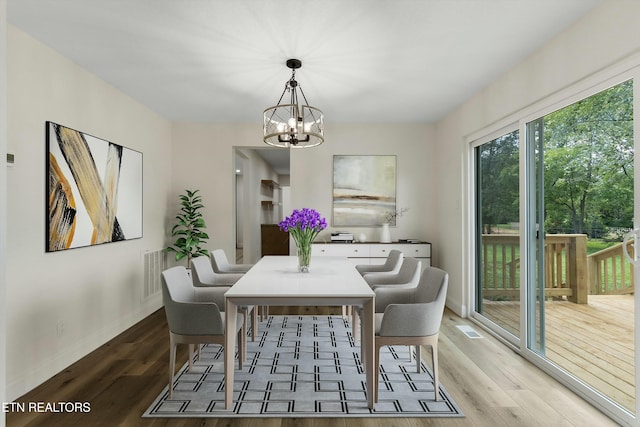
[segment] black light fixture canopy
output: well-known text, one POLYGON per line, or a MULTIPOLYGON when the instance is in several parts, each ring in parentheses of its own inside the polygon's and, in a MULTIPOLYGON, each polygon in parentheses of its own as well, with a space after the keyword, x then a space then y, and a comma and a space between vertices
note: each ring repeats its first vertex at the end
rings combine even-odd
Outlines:
POLYGON ((319 145, 324 142, 324 115, 318 108, 310 106, 304 93, 295 78, 295 71, 303 66, 301 60, 293 58, 286 61, 286 66, 293 71, 291 77, 286 83, 284 90, 276 106, 265 109, 263 115, 264 122, 263 131, 263 139, 266 144, 281 148, 307 148, 319 145), (290 92, 289 103, 282 104, 286 92, 290 92), (299 102, 298 91, 302 97, 303 105, 299 102))

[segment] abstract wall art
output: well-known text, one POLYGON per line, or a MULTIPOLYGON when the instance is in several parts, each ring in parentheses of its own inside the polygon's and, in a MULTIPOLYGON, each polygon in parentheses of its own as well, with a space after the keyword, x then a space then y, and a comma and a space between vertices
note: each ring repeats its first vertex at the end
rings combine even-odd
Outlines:
MULTIPOLYGON (((352 226, 378 226, 385 222, 385 214, 396 211, 396 155, 333 155, 333 227, 352 226)), ((395 225, 395 220, 389 225, 395 225)))
POLYGON ((52 122, 46 122, 46 198, 47 213, 46 226, 47 230, 46 251, 50 252, 138 238, 142 238, 142 187, 142 153, 52 122))

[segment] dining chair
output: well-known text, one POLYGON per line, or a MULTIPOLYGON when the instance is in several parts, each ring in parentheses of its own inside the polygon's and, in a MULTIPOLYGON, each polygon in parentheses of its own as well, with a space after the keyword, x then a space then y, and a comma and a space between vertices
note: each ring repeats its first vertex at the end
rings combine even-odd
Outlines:
MULTIPOLYGON (((243 274, 219 274, 214 272, 211 262, 208 257, 204 256, 191 258, 191 276, 196 300, 203 301, 216 302, 223 312, 225 306, 224 293, 241 278, 243 274)), ((246 307, 240 307, 240 311, 245 315, 245 320, 244 328, 246 332, 250 314, 251 320, 251 331, 252 341, 255 341, 256 334, 258 329, 257 314, 254 306, 248 306, 246 307)))
MULTIPOLYGON (((172 398, 175 370, 176 349, 178 344, 189 344, 188 356, 189 370, 193 369, 194 345, 209 344, 225 345, 225 320, 221 313, 218 305, 213 302, 196 301, 192 283, 185 267, 177 266, 162 272, 161 276, 162 280, 163 300, 169 328, 170 344, 169 380, 169 398, 172 398)), ((241 338, 243 334, 244 315, 239 315, 234 329, 238 334, 238 355, 239 369, 241 369, 246 349, 241 338)), ((225 351, 235 351, 235 349, 225 349, 225 351)))
POLYGON ((401 261, 401 265, 397 272, 373 273, 375 272, 368 273, 363 276, 364 280, 368 283, 371 288, 375 290, 379 287, 392 287, 396 289, 403 288, 409 288, 416 287, 419 281, 422 269, 422 261, 415 259, 417 258, 407 257, 401 261))
MULTIPOLYGON (((217 249, 210 252, 211 256, 211 262, 214 272, 220 274, 245 274, 255 264, 230 264, 223 249, 217 249)), ((262 322, 263 316, 268 316, 268 306, 260 306, 260 318, 262 322)))
POLYGON ((219 274, 239 274, 246 273, 254 264, 230 264, 223 249, 217 249, 211 251, 211 256, 210 260, 214 271, 219 274))
POLYGON ((368 273, 380 273, 384 272, 391 273, 395 273, 399 270, 404 256, 402 252, 393 248, 389 253, 384 263, 372 265, 368 264, 359 264, 355 266, 355 267, 362 276, 368 273))
MULTIPOLYGON (((395 273, 368 273, 363 276, 364 279, 375 292, 377 288, 388 287, 394 289, 412 288, 417 286, 422 269, 422 262, 412 257, 402 258, 400 269, 395 273)), ((359 326, 358 324, 360 312, 360 308, 352 310, 352 315, 351 319, 354 339, 359 326)), ((379 305, 377 298, 375 312, 384 312, 385 306, 379 305)), ((410 350, 410 358, 412 354, 410 350)))
POLYGON ((374 389, 374 402, 378 402, 379 372, 379 351, 382 346, 397 345, 412 345, 416 347, 416 366, 418 374, 421 369, 421 346, 431 346, 435 400, 439 400, 438 347, 438 338, 440 326, 444 312, 448 283, 448 274, 443 270, 433 267, 427 267, 422 272, 418 285, 414 288, 394 289, 390 287, 378 288, 376 292, 376 305, 380 304, 385 306, 384 313, 375 313, 375 349, 376 371, 374 389))

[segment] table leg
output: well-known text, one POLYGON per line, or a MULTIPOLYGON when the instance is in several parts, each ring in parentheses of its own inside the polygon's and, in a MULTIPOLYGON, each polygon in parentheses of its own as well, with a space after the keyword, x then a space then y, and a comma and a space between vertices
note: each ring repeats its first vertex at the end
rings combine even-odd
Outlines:
POLYGON ((369 409, 373 409, 375 400, 374 395, 375 375, 377 375, 378 368, 374 350, 375 330, 375 322, 374 318, 375 304, 373 296, 364 303, 361 321, 361 347, 364 353, 362 356, 365 363, 367 400, 369 409))
POLYGON ((224 374, 225 402, 225 408, 228 410, 232 408, 233 404, 234 372, 235 374, 235 353, 237 330, 236 332, 237 312, 238 306, 229 299, 226 299, 225 318, 225 335, 224 358, 224 374))

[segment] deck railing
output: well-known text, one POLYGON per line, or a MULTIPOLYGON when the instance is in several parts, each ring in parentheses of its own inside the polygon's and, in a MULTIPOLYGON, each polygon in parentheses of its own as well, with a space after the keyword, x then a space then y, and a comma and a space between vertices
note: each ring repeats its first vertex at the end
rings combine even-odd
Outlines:
MULTIPOLYGON (((551 234, 545 236, 545 297, 565 297, 570 301, 582 304, 587 302, 589 288, 586 249, 587 236, 582 234, 551 234)), ((492 297, 497 299, 503 297, 514 299, 519 297, 520 268, 519 245, 519 235, 483 234, 482 255, 484 268, 482 273, 483 297, 492 297)))
MULTIPOLYGON (((611 295, 632 294, 634 291, 634 271, 633 267, 623 254, 623 242, 592 254, 587 257, 589 276, 589 289, 591 294, 598 295, 611 295)), ((632 242, 628 242, 627 247, 628 253, 633 257, 634 249, 632 242)))

